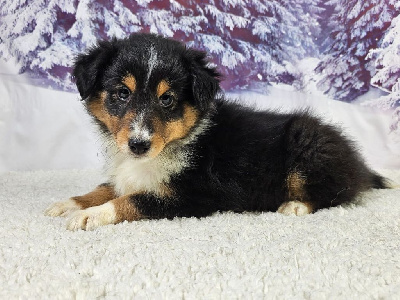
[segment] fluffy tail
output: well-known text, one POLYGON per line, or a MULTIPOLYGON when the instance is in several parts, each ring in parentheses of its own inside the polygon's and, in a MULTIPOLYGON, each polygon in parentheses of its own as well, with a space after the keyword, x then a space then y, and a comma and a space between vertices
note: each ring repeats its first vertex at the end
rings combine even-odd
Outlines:
POLYGON ((372 188, 377 189, 387 189, 400 188, 400 186, 396 184, 388 179, 376 174, 373 174, 372 177, 372 188))

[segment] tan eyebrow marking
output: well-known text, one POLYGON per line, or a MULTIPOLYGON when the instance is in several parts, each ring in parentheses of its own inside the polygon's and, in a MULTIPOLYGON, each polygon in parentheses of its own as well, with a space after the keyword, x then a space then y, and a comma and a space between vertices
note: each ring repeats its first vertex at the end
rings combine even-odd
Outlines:
POLYGON ((132 93, 134 93, 136 89, 136 80, 134 76, 130 74, 129 74, 123 78, 122 82, 129 88, 132 93))
POLYGON ((168 83, 164 78, 163 80, 161 80, 157 87, 157 92, 156 90, 157 96, 158 97, 159 97, 169 90, 170 88, 169 84, 168 83))

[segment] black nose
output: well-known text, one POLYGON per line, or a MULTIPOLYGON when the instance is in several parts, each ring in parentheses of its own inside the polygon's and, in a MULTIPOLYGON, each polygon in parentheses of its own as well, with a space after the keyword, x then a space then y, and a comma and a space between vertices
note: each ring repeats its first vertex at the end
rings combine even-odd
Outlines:
POLYGON ((130 139, 128 143, 129 146, 132 152, 139 155, 146 153, 150 148, 151 143, 148 141, 139 140, 135 139, 130 139))

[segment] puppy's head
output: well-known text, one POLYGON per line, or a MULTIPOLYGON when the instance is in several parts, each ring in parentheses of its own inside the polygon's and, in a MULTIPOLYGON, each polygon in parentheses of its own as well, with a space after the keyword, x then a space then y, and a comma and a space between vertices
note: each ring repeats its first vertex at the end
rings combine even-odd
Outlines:
POLYGON ((168 145, 184 139, 192 132, 209 110, 219 88, 218 72, 208 66, 205 53, 192 49, 188 49, 181 43, 155 35, 145 34, 135 34, 126 39, 99 42, 97 46, 91 49, 87 53, 79 55, 76 60, 73 72, 79 92, 89 112, 95 119, 105 133, 114 139, 120 151, 138 157, 154 158, 168 145))

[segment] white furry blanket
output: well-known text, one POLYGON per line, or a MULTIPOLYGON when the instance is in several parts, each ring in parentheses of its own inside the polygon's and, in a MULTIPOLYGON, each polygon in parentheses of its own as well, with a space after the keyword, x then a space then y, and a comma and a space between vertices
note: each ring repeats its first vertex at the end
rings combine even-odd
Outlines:
MULTIPOLYGON (((47 171, 43 172, 15 172, 2 175, 0 181, 0 299, 127 299, 131 298, 148 299, 240 298, 295 299, 360 299, 395 298, 400 296, 400 190, 376 190, 362 195, 356 205, 322 210, 314 214, 301 217, 284 216, 277 213, 247 214, 221 213, 202 219, 149 220, 105 226, 91 232, 72 232, 65 230, 65 219, 45 217, 42 212, 50 203, 87 192, 102 181, 98 171, 47 171)), ((381 173, 400 183, 400 171, 386 171, 381 173)))

